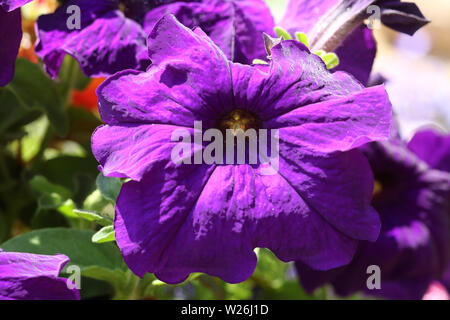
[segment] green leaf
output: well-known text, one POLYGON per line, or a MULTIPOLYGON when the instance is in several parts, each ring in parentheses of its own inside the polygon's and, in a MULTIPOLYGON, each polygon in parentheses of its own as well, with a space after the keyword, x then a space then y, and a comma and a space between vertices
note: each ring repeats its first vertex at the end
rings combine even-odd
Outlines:
POLYGON ((286 30, 283 28, 279 26, 276 26, 274 29, 275 32, 277 36, 284 39, 285 40, 291 40, 293 39, 291 34, 286 30))
POLYGON ((70 262, 67 266, 76 265, 83 271, 92 267, 102 268, 110 271, 119 270, 127 270, 125 266, 118 249, 113 243, 98 244, 92 243, 91 239, 95 231, 87 230, 79 230, 63 228, 53 228, 51 229, 42 229, 29 232, 14 238, 6 242, 0 246, 3 250, 13 252, 25 252, 37 254, 45 254, 49 255, 64 254, 70 258, 70 262))
POLYGON ((95 212, 87 211, 85 211, 76 209, 72 211, 74 212, 74 214, 78 217, 84 219, 88 221, 95 222, 101 225, 106 226, 111 225, 113 224, 113 220, 111 218, 103 216, 95 212))
POLYGON ((52 193, 50 194, 44 194, 38 199, 39 208, 44 209, 52 209, 57 208, 63 205, 63 204, 66 200, 66 198, 63 198, 60 194, 52 193))
POLYGON ((104 198, 99 190, 96 190, 88 196, 85 200, 83 204, 83 208, 88 211, 95 212, 101 212, 110 202, 104 198))
POLYGON ((68 197, 70 196, 70 191, 63 187, 52 183, 48 181, 45 177, 38 175, 32 178, 29 182, 31 188, 36 191, 42 193, 57 193, 65 196, 68 197))
MULTIPOLYGON (((64 228, 52 228, 50 229, 42 229, 23 234, 6 242, 0 246, 3 250, 11 252, 23 252, 48 255, 63 254, 67 255, 70 261, 62 271, 64 273, 67 268, 74 265, 79 267, 82 276, 111 283, 116 289, 124 286, 127 282, 126 275, 128 269, 123 261, 117 246, 112 243, 97 244, 90 241, 95 232, 88 230, 79 230, 64 228)), ((82 293, 84 287, 82 282, 82 293)))
MULTIPOLYGON (((72 195, 71 199, 76 203, 82 203, 87 196, 95 189, 95 181, 98 174, 98 164, 94 157, 88 154, 84 158, 69 156, 59 156, 56 158, 39 162, 33 167, 33 171, 38 172, 53 183, 60 185, 71 191, 72 195)), ((98 211, 96 210, 88 209, 92 211, 98 211)))
POLYGON ((59 185, 54 184, 50 182, 43 176, 38 175, 34 177, 29 181, 30 188, 39 194, 40 194, 39 201, 39 207, 43 209, 49 209, 58 208, 68 204, 66 202, 71 196, 71 192, 65 188, 59 185))
POLYGON ((259 65, 268 65, 269 63, 261 59, 254 59, 252 62, 252 64, 259 65))
POLYGON ((26 162, 32 160, 35 156, 39 154, 49 126, 48 120, 44 115, 38 119, 28 124, 23 128, 26 134, 20 142, 22 151, 22 159, 26 162))
POLYGON ((13 91, 7 88, 0 88, 0 134, 5 135, 3 134, 9 131, 14 131, 18 130, 22 126, 31 122, 35 120, 42 112, 37 109, 33 109, 29 108, 23 104, 13 91))
POLYGON ((338 66, 340 62, 338 56, 334 53, 326 53, 322 58, 326 65, 329 70, 334 68, 338 66))
MULTIPOLYGON (((178 284, 179 286, 185 284, 194 280, 205 274, 202 273, 191 273, 186 280, 179 284, 178 284)), ((170 285, 158 279, 155 280, 154 280, 150 283, 154 286, 159 286, 170 285)))
POLYGON ((310 47, 308 39, 306 34, 302 32, 295 32, 296 39, 303 44, 308 48, 310 47))
POLYGON ((65 136, 68 131, 68 117, 64 109, 64 104, 61 98, 54 82, 49 78, 46 75, 39 65, 33 63, 25 59, 20 58, 16 60, 15 75, 14 80, 6 87, 12 91, 20 98, 24 105, 31 109, 36 108, 42 109, 47 115, 53 128, 61 136, 65 136))
POLYGON ((67 199, 62 205, 57 208, 57 210, 65 216, 69 218, 78 218, 78 215, 74 213, 75 205, 75 204, 72 199, 67 199))
POLYGON ((59 91, 62 97, 64 97, 69 100, 72 89, 82 90, 90 83, 90 78, 86 77, 82 72, 78 63, 74 58, 69 55, 66 55, 62 63, 58 76, 59 81, 57 85, 59 91))
POLYGON ((88 111, 83 108, 79 108, 69 107, 68 111, 70 123, 70 135, 71 139, 83 145, 86 149, 90 148, 90 145, 92 133, 96 128, 102 124, 102 123, 93 113, 88 111))
POLYGON ((323 50, 318 50, 313 53, 322 58, 326 55, 327 52, 323 50))
POLYGON ((115 241, 115 237, 114 228, 111 224, 110 226, 106 226, 93 235, 92 240, 92 242, 97 243, 103 243, 108 242, 115 241))
POLYGON ((115 203, 121 189, 122 185, 122 181, 118 178, 113 178, 105 177, 101 172, 98 176, 96 181, 98 189, 99 189, 103 197, 115 203))
POLYGON ((52 209, 38 208, 31 219, 30 226, 33 229, 56 228, 62 227, 64 228, 70 226, 67 219, 62 215, 56 209, 52 209))
POLYGON ((118 287, 122 285, 127 280, 125 276, 125 272, 119 272, 111 270, 96 266, 86 267, 82 272, 84 276, 95 279, 99 280, 106 281, 113 284, 114 287, 118 287))
POLYGON ((8 228, 8 224, 6 219, 3 215, 3 212, 0 212, 0 244, 3 240, 3 239, 7 238, 9 232, 8 228))

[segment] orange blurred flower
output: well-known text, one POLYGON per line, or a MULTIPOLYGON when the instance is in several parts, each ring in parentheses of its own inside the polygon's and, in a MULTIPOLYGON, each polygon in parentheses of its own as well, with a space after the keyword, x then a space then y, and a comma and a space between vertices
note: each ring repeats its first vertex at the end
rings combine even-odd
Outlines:
POLYGON ((93 111, 97 111, 97 102, 98 104, 97 96, 95 92, 98 87, 106 78, 95 78, 90 81, 87 87, 83 90, 73 90, 72 95, 72 101, 74 106, 79 107, 85 108, 86 110, 93 111))
POLYGON ((36 0, 32 2, 27 4, 21 8, 22 18, 22 22, 23 36, 19 52, 18 57, 25 58, 29 60, 34 63, 38 63, 38 57, 34 50, 34 45, 36 38, 34 29, 34 25, 38 17, 43 14, 47 14, 52 12, 56 9, 57 5, 57 0, 36 0))

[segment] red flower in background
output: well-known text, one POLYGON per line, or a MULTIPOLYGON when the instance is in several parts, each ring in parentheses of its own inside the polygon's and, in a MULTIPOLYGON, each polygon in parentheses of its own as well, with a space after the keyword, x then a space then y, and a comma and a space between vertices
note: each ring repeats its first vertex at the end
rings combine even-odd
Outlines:
POLYGON ((81 107, 89 111, 97 111, 97 102, 98 104, 97 96, 95 92, 97 88, 106 78, 93 78, 90 82, 86 88, 82 90, 73 90, 72 95, 72 99, 73 105, 77 107, 81 107))

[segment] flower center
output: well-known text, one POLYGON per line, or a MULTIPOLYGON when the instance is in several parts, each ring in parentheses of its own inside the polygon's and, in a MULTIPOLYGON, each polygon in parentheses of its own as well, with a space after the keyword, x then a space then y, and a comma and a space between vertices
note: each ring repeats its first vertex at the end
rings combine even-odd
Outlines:
POLYGON ((375 180, 374 183, 373 197, 375 197, 381 194, 383 190, 383 185, 379 180, 375 180))
POLYGON ((260 127, 260 120, 255 115, 248 111, 240 109, 235 109, 224 116, 219 120, 218 125, 218 129, 225 133, 227 129, 231 129, 235 135, 239 129, 245 132, 249 129, 253 129, 258 130, 260 127))

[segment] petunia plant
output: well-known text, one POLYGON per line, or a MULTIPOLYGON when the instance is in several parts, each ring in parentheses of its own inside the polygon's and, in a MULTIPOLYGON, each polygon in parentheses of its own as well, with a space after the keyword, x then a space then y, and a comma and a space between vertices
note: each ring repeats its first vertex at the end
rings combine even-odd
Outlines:
POLYGON ((374 18, 392 30, 411 35, 430 22, 415 3, 397 0, 191 0, 0 0, 0 300, 181 299, 247 300, 266 299, 422 299, 432 285, 449 286, 450 262, 450 178, 448 133, 422 129, 411 140, 400 138, 391 99, 382 81, 370 80, 377 51, 374 18))

